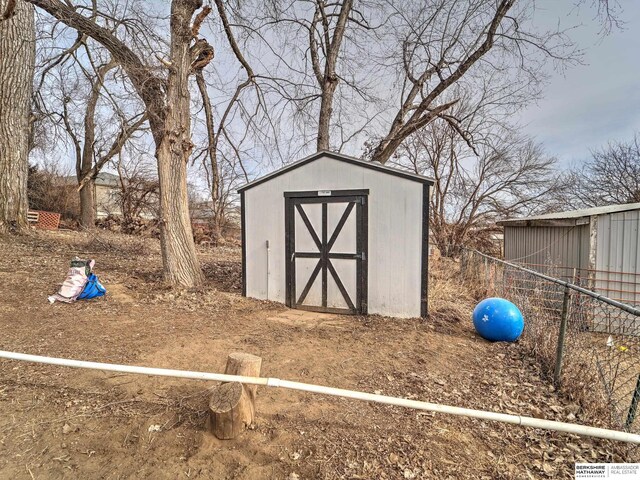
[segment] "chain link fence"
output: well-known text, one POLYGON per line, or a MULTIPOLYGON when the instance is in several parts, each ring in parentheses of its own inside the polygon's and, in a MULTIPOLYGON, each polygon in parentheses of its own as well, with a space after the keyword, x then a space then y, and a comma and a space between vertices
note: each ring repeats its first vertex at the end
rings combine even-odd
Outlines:
POLYGON ((562 392, 581 405, 585 413, 585 420, 640 434, 640 390, 640 309, 589 290, 589 281, 574 274, 567 281, 557 277, 567 277, 566 273, 554 275, 553 267, 547 266, 544 274, 522 266, 509 263, 475 251, 465 250, 461 262, 461 274, 465 283, 478 297, 497 296, 508 299, 517 305, 525 317, 525 330, 520 341, 525 350, 538 361, 542 369, 562 392))

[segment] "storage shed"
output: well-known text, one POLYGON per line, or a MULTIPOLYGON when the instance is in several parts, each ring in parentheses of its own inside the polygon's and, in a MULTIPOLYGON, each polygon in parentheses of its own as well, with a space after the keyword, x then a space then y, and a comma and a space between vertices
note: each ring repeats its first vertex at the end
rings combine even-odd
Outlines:
POLYGON ((504 258, 508 261, 526 264, 538 270, 544 270, 556 276, 572 277, 574 267, 582 283, 609 297, 634 305, 640 304, 640 203, 634 203, 586 209, 506 220, 497 223, 504 227, 504 258))
POLYGON ((398 317, 418 317, 427 315, 427 296, 429 188, 434 182, 423 176, 332 152, 318 152, 264 176, 240 188, 242 228, 243 296, 281 302, 292 308, 325 312, 360 314, 376 314, 398 317))

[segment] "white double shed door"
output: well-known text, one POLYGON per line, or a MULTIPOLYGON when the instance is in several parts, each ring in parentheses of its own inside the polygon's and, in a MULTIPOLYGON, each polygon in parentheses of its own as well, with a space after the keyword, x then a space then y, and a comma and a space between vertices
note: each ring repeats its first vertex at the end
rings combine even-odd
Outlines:
POLYGON ((285 192, 285 225, 287 250, 286 257, 287 304, 295 308, 325 312, 359 314, 367 311, 366 301, 367 275, 368 190, 340 190, 334 191, 285 192))

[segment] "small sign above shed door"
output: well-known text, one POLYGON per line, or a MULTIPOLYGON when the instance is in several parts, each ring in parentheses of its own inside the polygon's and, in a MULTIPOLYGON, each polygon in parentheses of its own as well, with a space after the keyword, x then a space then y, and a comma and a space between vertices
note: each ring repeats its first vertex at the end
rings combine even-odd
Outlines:
POLYGON ((287 304, 294 308, 325 312, 346 313, 366 313, 367 239, 366 231, 367 195, 340 195, 339 191, 333 191, 331 196, 307 196, 302 192, 300 197, 296 197, 294 192, 287 194, 286 203, 287 265, 287 304))

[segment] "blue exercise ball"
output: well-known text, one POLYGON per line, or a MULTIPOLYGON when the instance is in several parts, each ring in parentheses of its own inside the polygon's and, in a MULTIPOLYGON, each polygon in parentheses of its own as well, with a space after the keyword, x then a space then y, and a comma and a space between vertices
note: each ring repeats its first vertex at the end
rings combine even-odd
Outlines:
POLYGON ((474 326, 479 335, 490 341, 501 341, 512 342, 518 339, 522 333, 524 328, 524 320, 522 314, 516 305, 506 299, 500 298, 488 298, 478 303, 473 312, 472 317, 474 326))

